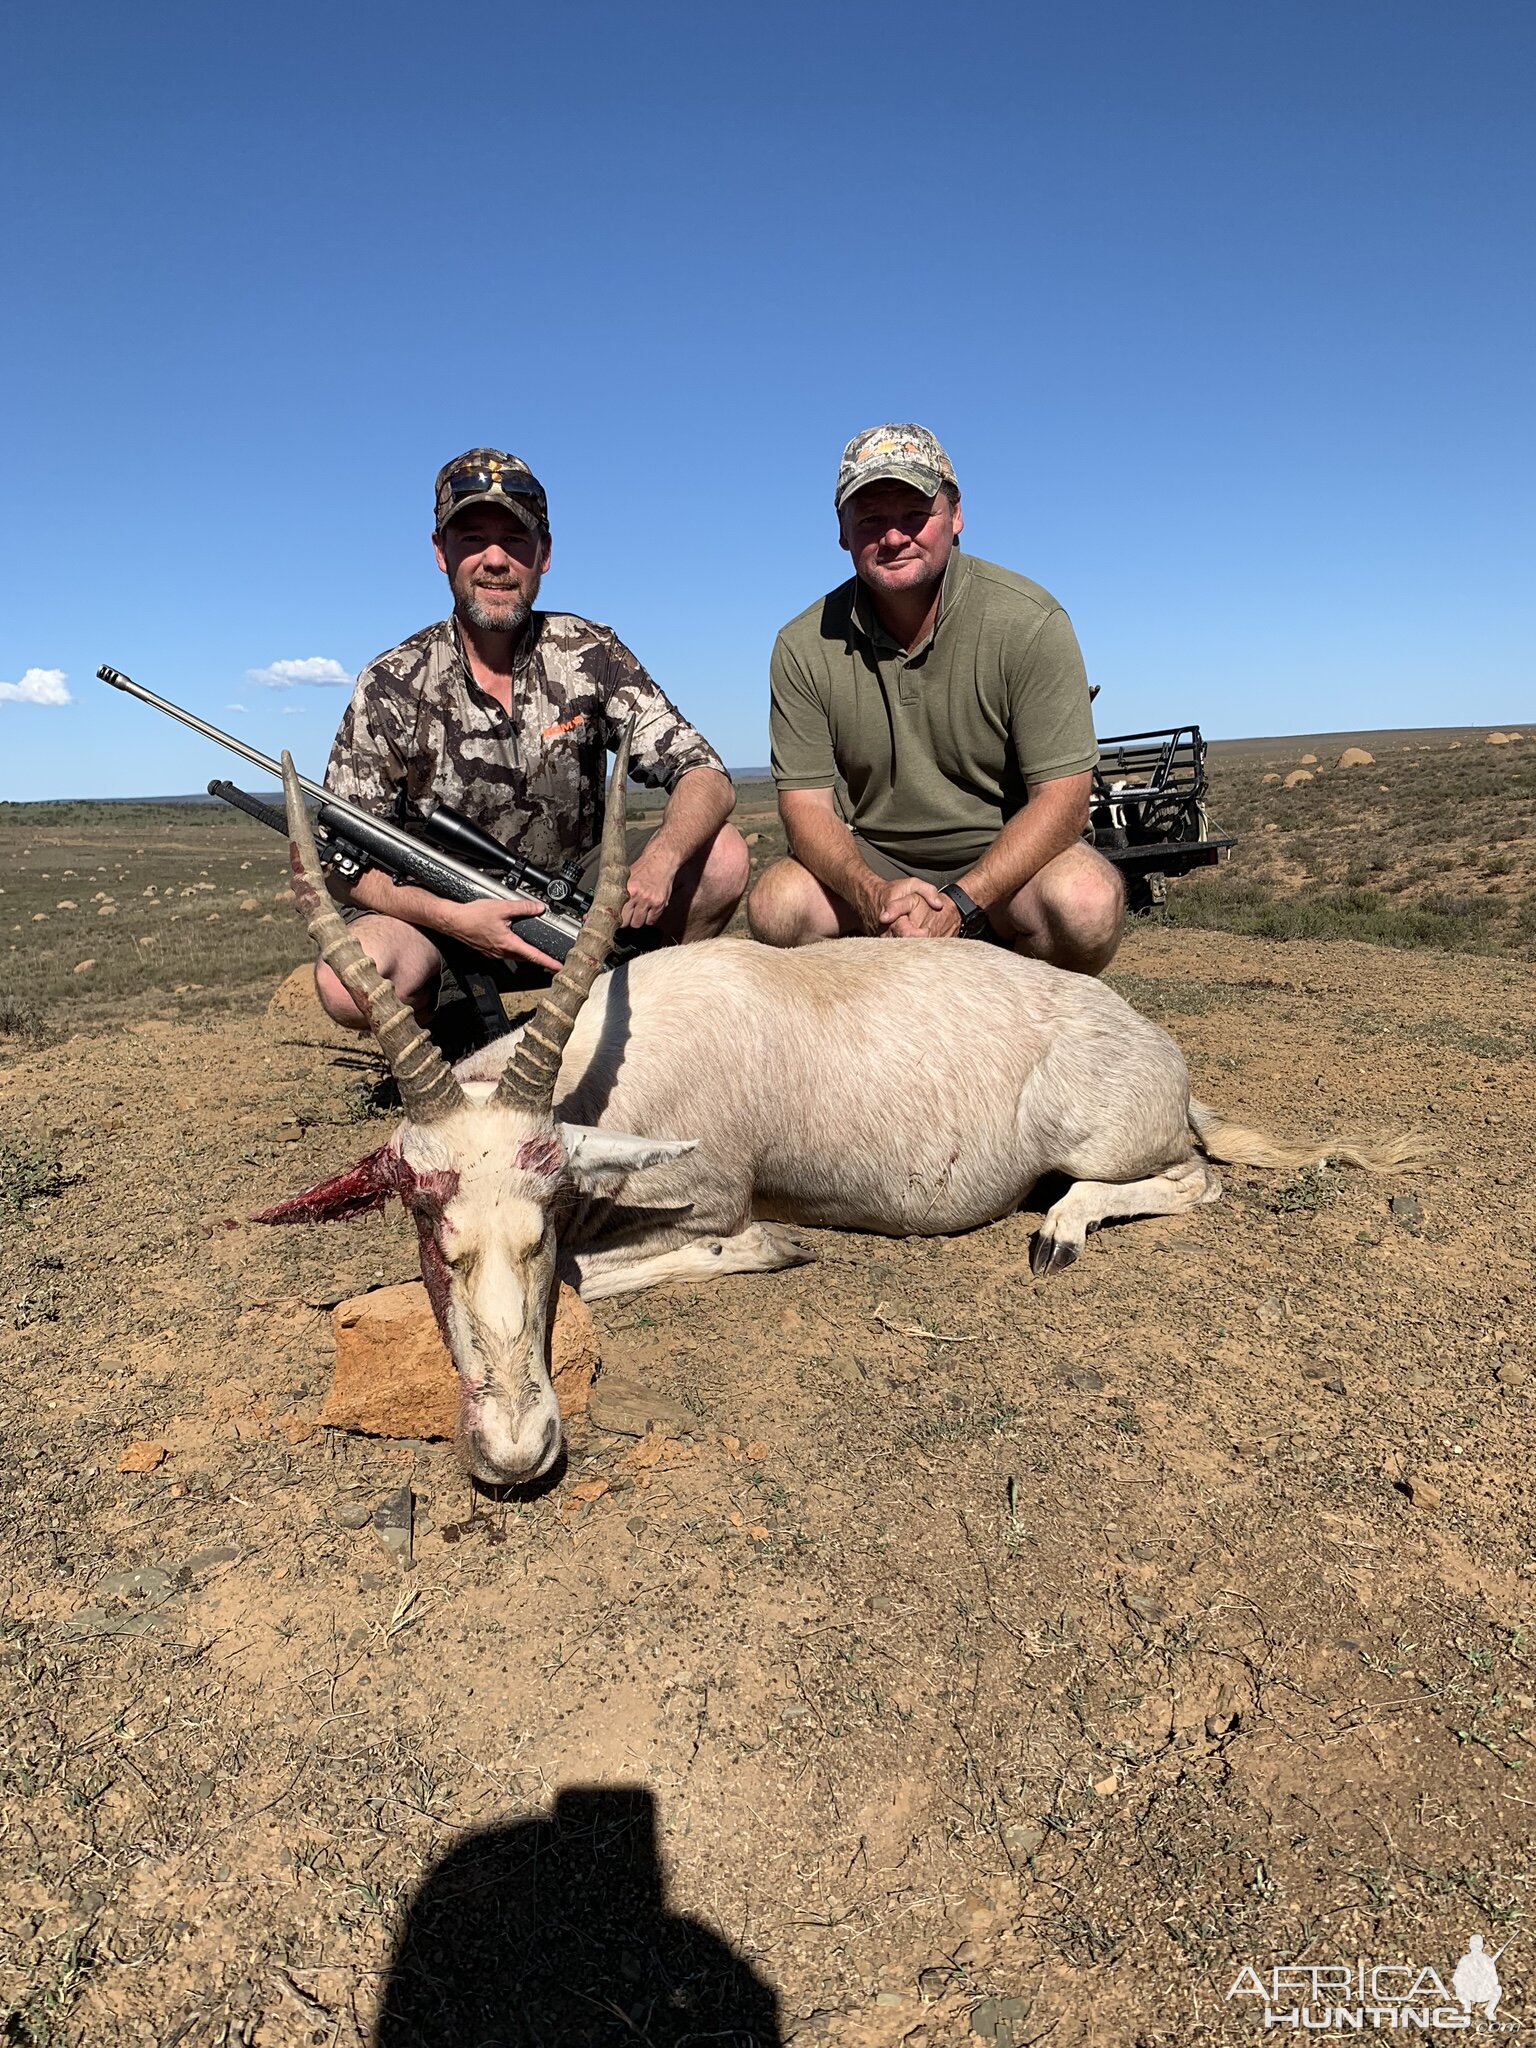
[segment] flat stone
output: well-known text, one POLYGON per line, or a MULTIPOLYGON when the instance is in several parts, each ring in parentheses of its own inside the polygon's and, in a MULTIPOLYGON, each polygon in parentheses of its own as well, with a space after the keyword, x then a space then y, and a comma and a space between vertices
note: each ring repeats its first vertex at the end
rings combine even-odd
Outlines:
POLYGON ((88 1607, 77 1612, 65 1626, 63 1633, 69 1638, 112 1637, 137 1637, 158 1633, 168 1625, 173 1617, 163 1606, 154 1611, 133 1613, 121 1610, 109 1610, 99 1607, 88 1607))
POLYGON ((1025 2038, 1023 2031, 1031 2013, 1031 2001, 1016 1997, 991 1997, 981 2000, 971 2013, 971 2032, 979 2038, 996 2043, 998 2048, 1021 2048, 1025 2038))
POLYGON ((374 1535, 379 1543, 404 1569, 412 1559, 414 1506, 411 1488, 407 1485, 396 1490, 379 1503, 372 1513, 371 1522, 374 1535))
POLYGON ((280 1037, 313 1040, 339 1047, 356 1048, 357 1035, 332 1020, 322 1008, 315 993, 313 964, 304 964, 292 970, 270 999, 265 1014, 267 1022, 280 1037))
POLYGON ((1160 1626, 1167 1621, 1169 1609, 1154 1593, 1127 1592, 1123 1596, 1126 1607, 1141 1620, 1152 1626, 1160 1626))
POLYGON ((1083 1393, 1097 1393, 1103 1391, 1104 1383, 1102 1377, 1090 1368, 1076 1368, 1066 1370, 1062 1376, 1065 1383, 1071 1390, 1083 1393))
POLYGON ((1002 1842, 1012 1856, 1029 1858, 1036 1854, 1046 1841, 1046 1829, 1034 1823, 1016 1822, 1006 1825, 1002 1832, 1002 1842))
MULTIPOLYGON (((318 1419, 322 1426, 397 1440, 442 1441, 454 1437, 458 1414, 458 1380, 420 1281, 382 1288, 337 1303, 331 1315, 336 1348, 333 1382, 318 1419)), ((567 1417, 586 1411, 600 1359, 597 1335, 588 1310, 571 1288, 560 1286, 551 1323, 550 1373, 561 1413, 567 1417)))
POLYGON ((674 1398, 654 1392, 630 1380, 605 1375, 592 1389, 587 1412, 591 1423, 608 1433, 643 1438, 653 1429, 671 1438, 693 1433, 700 1427, 699 1419, 674 1398))
POLYGON ((1422 1223, 1422 1205, 1419 1197, 1412 1193, 1391 1196, 1389 1208, 1392 1219, 1402 1225, 1410 1228, 1422 1223))
POLYGON ((330 1518, 335 1525, 345 1530, 359 1530, 372 1520, 373 1508, 365 1503, 348 1503, 331 1509, 330 1518))
POLYGON ((210 1569, 218 1565, 238 1561, 243 1553, 235 1546, 216 1546, 195 1552, 186 1559, 182 1569, 193 1574, 210 1569))
POLYGON ((152 1441, 140 1441, 129 1444, 121 1455, 116 1469, 121 1473, 149 1473, 162 1463, 167 1455, 166 1446, 152 1441))
POLYGON ((174 1579, 171 1573, 159 1567, 142 1567, 134 1570, 110 1575, 101 1581, 95 1589, 98 1595, 107 1598, 121 1598, 134 1597, 156 1601, 164 1600, 174 1589, 174 1579))

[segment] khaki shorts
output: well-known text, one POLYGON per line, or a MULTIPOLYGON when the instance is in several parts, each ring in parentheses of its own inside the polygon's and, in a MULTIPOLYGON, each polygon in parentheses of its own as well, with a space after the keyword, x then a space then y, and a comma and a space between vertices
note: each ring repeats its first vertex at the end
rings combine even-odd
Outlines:
MULTIPOLYGON (((912 876, 927 881, 939 888, 955 882, 975 864, 974 860, 941 870, 902 862, 874 846, 855 830, 852 835, 859 854, 873 871, 888 881, 912 876)), ((1081 844, 1091 849, 1094 843, 1092 827, 1083 832, 1081 844)))
POLYGON ((851 833, 860 856, 872 870, 886 881, 915 876, 941 888, 956 880, 976 864, 972 860, 942 870, 904 863, 880 850, 855 831, 851 833))

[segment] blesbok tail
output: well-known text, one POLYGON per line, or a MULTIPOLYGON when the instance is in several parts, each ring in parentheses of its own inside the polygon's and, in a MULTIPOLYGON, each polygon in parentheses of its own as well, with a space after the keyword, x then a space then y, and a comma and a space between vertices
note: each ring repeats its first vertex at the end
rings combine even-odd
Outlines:
POLYGON ((1349 1165, 1377 1174, 1422 1171, 1434 1164, 1435 1150, 1412 1132, 1372 1139, 1336 1137, 1319 1140, 1285 1140, 1229 1119, 1210 1106, 1191 1098, 1188 1119, 1203 1151, 1216 1161, 1272 1168, 1300 1168, 1330 1164, 1349 1165))

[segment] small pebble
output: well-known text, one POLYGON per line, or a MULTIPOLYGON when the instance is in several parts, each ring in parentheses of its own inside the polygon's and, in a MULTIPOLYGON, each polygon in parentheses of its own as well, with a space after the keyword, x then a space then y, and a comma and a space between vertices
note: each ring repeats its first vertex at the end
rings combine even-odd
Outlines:
POLYGON ((1002 1832, 1002 1840, 1009 1853, 1017 1857, 1032 1857, 1044 1844, 1046 1831, 1043 1827, 1031 1823, 1017 1822, 1006 1825, 1002 1832))

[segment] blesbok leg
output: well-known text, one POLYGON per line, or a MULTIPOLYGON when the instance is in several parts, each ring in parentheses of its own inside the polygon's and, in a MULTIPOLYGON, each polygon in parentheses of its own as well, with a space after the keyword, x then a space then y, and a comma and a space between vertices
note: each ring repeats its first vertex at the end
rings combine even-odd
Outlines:
POLYGON ((809 1241, 781 1224, 752 1223, 734 1236, 713 1235, 694 1239, 668 1251, 639 1257, 625 1250, 581 1252, 575 1257, 582 1299, 589 1301, 635 1292, 669 1280, 714 1279, 728 1274, 773 1272, 814 1261, 816 1255, 809 1241))
POLYGON ((1087 1231, 1107 1219, 1172 1214, 1219 1199, 1222 1183, 1203 1160, 1193 1157, 1155 1175, 1130 1182, 1076 1181, 1046 1215, 1031 1250, 1031 1270, 1036 1276, 1061 1269, 1075 1261, 1083 1247, 1087 1231))

